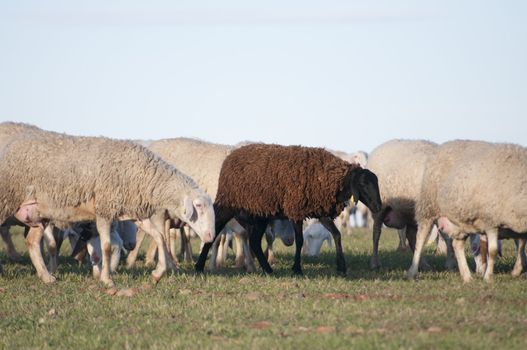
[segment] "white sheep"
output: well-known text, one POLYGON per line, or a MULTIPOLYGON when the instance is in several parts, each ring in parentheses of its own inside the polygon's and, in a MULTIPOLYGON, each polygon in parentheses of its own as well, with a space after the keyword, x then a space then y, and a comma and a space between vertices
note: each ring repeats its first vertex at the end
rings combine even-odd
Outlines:
POLYGON ((383 224, 389 227, 400 230, 405 229, 406 237, 412 250, 414 250, 417 227, 415 220, 415 205, 420 195, 421 181, 428 157, 438 146, 434 143, 422 140, 392 140, 382 144, 372 151, 368 160, 368 168, 378 176, 380 192, 383 205, 382 209, 378 214, 373 216, 373 253, 370 264, 372 269, 380 268, 380 263, 378 255, 379 241, 383 224))
POLYGON ((328 246, 331 248, 333 247, 333 239, 331 234, 317 219, 306 220, 305 227, 303 234, 304 238, 303 254, 309 256, 318 256, 324 241, 327 241, 328 246))
MULTIPOLYGON (((217 190, 217 184, 222 162, 234 147, 216 144, 194 139, 186 138, 174 138, 152 141, 135 141, 147 145, 150 150, 167 162, 194 179, 199 186, 214 200, 217 190)), ((127 265, 130 267, 134 265, 144 234, 139 231, 138 235, 136 248, 129 255, 127 259, 127 265)), ((169 252, 176 263, 177 263, 176 253, 172 251, 174 248, 174 244, 175 231, 172 231, 172 236, 168 231, 166 239, 169 241, 169 252)), ((152 244, 148 250, 146 262, 149 264, 153 262, 156 251, 156 247, 152 244)), ((187 240, 182 243, 187 254, 187 261, 192 261, 190 242, 187 240)), ((180 238, 184 239, 183 234, 180 238)))
POLYGON ((488 241, 489 257, 484 279, 490 281, 493 275, 494 262, 498 249, 498 229, 505 229, 516 232, 519 236, 524 238, 527 231, 527 184, 524 180, 527 169, 527 149, 517 145, 460 140, 455 140, 439 146, 428 162, 424 172, 421 190, 416 209, 416 218, 419 226, 413 260, 407 276, 412 279, 416 277, 424 243, 434 223, 453 240, 453 246, 460 273, 464 282, 469 282, 471 277, 464 251, 464 243, 467 235, 477 233, 486 234, 488 241), (499 203, 499 205, 489 205, 489 203, 499 203))
POLYGON ((212 241, 214 234, 214 213, 210 197, 198 187, 191 178, 162 160, 146 148, 128 141, 121 141, 100 137, 77 137, 40 130, 20 134, 3 148, 0 157, 0 201, 6 204, 0 208, 0 222, 13 215, 32 228, 28 234, 29 241, 39 241, 42 237, 42 220, 66 223, 90 220, 95 220, 101 239, 103 250, 101 281, 108 286, 113 285, 110 270, 110 227, 112 221, 130 219, 154 238, 161 254, 152 276, 157 282, 172 265, 163 236, 164 223, 167 216, 172 219, 181 219, 191 226, 205 242, 212 241))

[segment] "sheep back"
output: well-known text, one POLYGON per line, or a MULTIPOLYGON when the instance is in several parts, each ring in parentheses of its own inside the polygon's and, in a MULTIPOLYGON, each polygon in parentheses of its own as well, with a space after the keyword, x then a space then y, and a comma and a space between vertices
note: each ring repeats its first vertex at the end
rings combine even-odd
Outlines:
POLYGON ((166 161, 194 179, 201 188, 214 200, 218 189, 218 180, 223 162, 232 149, 232 146, 211 143, 194 139, 184 138, 174 138, 155 141, 148 146, 150 150, 157 154, 166 161))
POLYGON ((281 217, 286 217, 293 220, 302 220, 308 217, 329 217, 334 218, 344 207, 344 202, 351 197, 351 181, 352 171, 360 167, 344 161, 321 148, 314 148, 298 146, 285 146, 262 144, 251 144, 234 150, 224 161, 220 174, 216 205, 244 211, 250 215, 268 217, 272 216, 281 217))
POLYGON ((435 218, 439 216, 445 216, 468 232, 483 232, 488 229, 500 227, 512 229, 517 232, 527 232, 527 182, 525 178, 527 171, 527 149, 517 145, 509 144, 496 144, 480 141, 455 140, 444 144, 438 147, 437 152, 427 165, 424 174, 420 200, 417 206, 417 218, 435 218))
MULTIPOLYGON (((14 213, 22 202, 28 199, 41 198, 54 208, 62 208, 74 207, 94 199, 96 214, 111 219, 123 215, 142 218, 149 217, 156 209, 181 200, 185 194, 198 189, 196 184, 187 176, 165 162, 146 148, 128 141, 114 140, 102 137, 76 137, 45 131, 41 131, 30 135, 21 135, 11 142, 4 150, 0 164, 0 203, 5 204, 0 210, 0 217, 4 218, 14 213)), ((55 214, 60 218, 60 209, 55 214)))
POLYGON ((421 183, 427 159, 433 152, 437 148, 437 144, 423 140, 392 140, 380 145, 371 152, 368 162, 368 168, 378 176, 381 199, 384 207, 390 207, 399 211, 404 215, 408 216, 408 220, 413 220, 415 213, 415 204, 420 195, 421 183))

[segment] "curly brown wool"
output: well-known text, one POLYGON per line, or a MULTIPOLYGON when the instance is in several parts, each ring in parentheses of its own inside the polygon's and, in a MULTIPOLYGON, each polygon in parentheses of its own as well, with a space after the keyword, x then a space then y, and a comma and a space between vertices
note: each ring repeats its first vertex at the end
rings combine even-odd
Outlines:
POLYGON ((236 210, 242 210, 251 215, 264 217, 275 216, 282 216, 296 221, 311 217, 329 217, 334 218, 344 207, 345 203, 351 196, 351 177, 354 169, 360 169, 360 165, 347 163, 324 149, 298 146, 286 146, 262 144, 251 144, 235 150, 226 158, 221 169, 215 205, 236 210))

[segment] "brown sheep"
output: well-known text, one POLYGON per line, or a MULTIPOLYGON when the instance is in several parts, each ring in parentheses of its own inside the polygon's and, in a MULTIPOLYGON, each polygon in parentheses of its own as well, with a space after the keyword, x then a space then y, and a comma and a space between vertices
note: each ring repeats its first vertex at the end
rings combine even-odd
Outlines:
MULTIPOLYGON (((337 257, 337 272, 346 273, 346 266, 341 243, 341 236, 333 220, 342 210, 351 197, 364 203, 375 213, 382 209, 377 178, 372 172, 340 159, 324 149, 298 146, 285 146, 261 144, 251 144, 232 151, 222 164, 215 203, 216 221, 216 232, 220 232, 228 221, 234 217, 247 229, 250 245, 264 271, 271 274, 272 269, 265 258, 261 246, 261 238, 270 219, 285 218, 294 222, 296 249, 293 271, 298 274, 302 274, 300 256, 303 243, 302 222, 305 218, 319 218, 321 222, 332 234, 335 242, 337 257)), ((202 271, 211 244, 205 244, 196 266, 196 271, 202 271)))

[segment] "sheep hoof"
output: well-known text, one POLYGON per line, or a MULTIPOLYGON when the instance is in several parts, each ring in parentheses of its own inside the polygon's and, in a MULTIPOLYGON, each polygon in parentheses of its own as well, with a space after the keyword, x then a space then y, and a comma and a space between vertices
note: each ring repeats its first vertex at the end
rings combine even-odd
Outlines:
MULTIPOLYGON (((470 283, 472 280, 472 278, 471 277, 465 278, 462 277, 463 283, 466 284, 470 283)), ((488 282, 487 279, 486 281, 488 282)))
POLYGON ((152 273, 152 279, 154 283, 155 284, 156 284, 161 280, 162 276, 163 275, 158 275, 160 276, 156 275, 153 271, 152 273))
POLYGON ((451 272, 455 271, 457 269, 457 265, 454 260, 454 262, 447 261, 445 264, 446 271, 447 270, 451 272))
POLYGON ((195 265, 195 271, 198 273, 203 273, 204 271, 204 263, 202 264, 199 262, 198 261, 195 265))
POLYGON ((264 269, 264 273, 269 275, 270 274, 274 273, 273 272, 273 270, 270 266, 268 269, 264 269))
POLYGON ((103 284, 105 288, 114 288, 115 286, 114 282, 112 281, 114 280, 109 279, 107 280, 101 280, 101 281, 103 284))
POLYGON ((50 274, 45 274, 39 277, 45 284, 49 284, 54 283, 56 282, 56 278, 50 274))
POLYGON ((513 269, 512 274, 511 272, 512 277, 516 278, 520 276, 522 272, 522 270, 513 269))
POLYGON ((293 269, 293 275, 296 276, 303 276, 303 272, 299 267, 298 269, 294 268, 293 269))
POLYGON ((9 260, 10 260, 14 262, 18 262, 22 261, 22 256, 16 252, 14 253, 9 253, 9 252, 7 253, 9 260))
POLYGON ((337 270, 337 275, 342 276, 340 277, 344 277, 348 274, 347 273, 346 269, 342 270, 337 269, 339 270, 337 270))
POLYGON ((371 261, 370 265, 370 269, 373 270, 379 270, 381 266, 381 264, 377 261, 371 261))
POLYGON ((409 280, 416 280, 417 272, 412 269, 410 269, 407 271, 406 278, 409 280))

